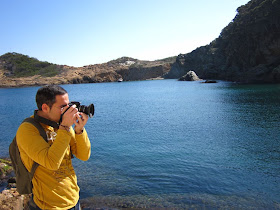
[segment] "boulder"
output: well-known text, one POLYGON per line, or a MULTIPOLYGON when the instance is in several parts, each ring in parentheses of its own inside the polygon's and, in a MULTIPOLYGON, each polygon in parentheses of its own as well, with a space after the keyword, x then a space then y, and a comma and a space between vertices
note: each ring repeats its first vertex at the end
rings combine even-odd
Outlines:
POLYGON ((201 79, 196 75, 197 74, 193 71, 188 71, 190 72, 186 72, 188 73, 186 74, 179 79, 179 81, 196 81, 201 79))

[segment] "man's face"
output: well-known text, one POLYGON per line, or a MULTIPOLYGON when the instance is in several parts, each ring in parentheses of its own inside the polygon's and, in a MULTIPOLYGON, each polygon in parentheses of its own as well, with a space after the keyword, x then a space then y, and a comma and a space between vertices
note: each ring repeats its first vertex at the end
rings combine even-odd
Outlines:
POLYGON ((69 98, 67 93, 63 95, 57 95, 56 97, 56 101, 49 110, 48 114, 48 118, 53 121, 58 123, 60 119, 61 115, 65 109, 67 107, 68 107, 69 102, 69 98))

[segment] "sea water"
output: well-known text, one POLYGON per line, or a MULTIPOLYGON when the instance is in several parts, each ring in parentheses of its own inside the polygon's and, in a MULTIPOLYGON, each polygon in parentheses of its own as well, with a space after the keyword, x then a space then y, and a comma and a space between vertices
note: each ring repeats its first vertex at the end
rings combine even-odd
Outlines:
MULTIPOLYGON (((182 82, 175 80, 153 80, 153 81, 68 85, 62 85, 68 91, 70 100, 80 101, 84 105, 95 104, 96 111, 94 117, 88 120, 86 127, 92 146, 90 160, 85 162, 75 159, 73 161, 81 190, 81 198, 98 205, 111 205, 116 207, 161 208, 280 208, 280 123, 280 85, 243 85, 221 81, 211 84, 206 84, 199 81, 195 82, 182 82)), ((8 156, 8 146, 22 120, 31 115, 36 108, 35 95, 38 87, 0 89, 0 126, 1 130, 0 141, 0 157, 8 156)))

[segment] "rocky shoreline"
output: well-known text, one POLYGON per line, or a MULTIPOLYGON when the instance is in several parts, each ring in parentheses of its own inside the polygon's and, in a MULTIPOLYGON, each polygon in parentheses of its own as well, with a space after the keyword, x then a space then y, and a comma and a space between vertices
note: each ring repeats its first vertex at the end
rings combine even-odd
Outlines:
MULTIPOLYGON (((96 195, 92 197, 81 199, 81 207, 85 210, 104 210, 131 209, 135 210, 140 209, 229 209, 251 209, 280 209, 280 203, 265 201, 259 198, 258 196, 248 197, 233 195, 216 195, 210 194, 188 193, 186 194, 177 194, 145 195, 138 195, 124 196, 120 195, 102 196, 96 195)), ((0 210, 28 210, 27 205, 31 195, 19 195, 16 190, 16 186, 13 177, 13 171, 10 160, 6 158, 2 159, 0 157, 0 188, 0 210)))
POLYGON ((0 187, 1 191, 0 196, 0 209, 3 210, 19 210, 26 209, 27 203, 30 198, 30 195, 19 195, 19 194, 16 190, 15 178, 13 176, 13 170, 11 165, 11 161, 7 158, 0 158, 0 187))
MULTIPOLYGON (((15 72, 18 67, 9 63, 2 58, 2 62, 0 58, 0 88, 24 87, 33 86, 41 86, 49 84, 54 84, 58 85, 67 84, 96 83, 109 82, 132 81, 155 79, 159 78, 163 79, 163 75, 169 72, 172 63, 175 62, 175 56, 173 59, 153 61, 143 61, 127 57, 123 57, 118 59, 110 61, 106 63, 100 64, 89 65, 81 67, 74 67, 65 65, 61 65, 57 67, 59 70, 57 74, 52 76, 44 75, 39 72, 35 75, 23 76, 18 76, 15 72)), ((15 57, 21 54, 14 53, 9 56, 15 59, 15 57)))
MULTIPOLYGON (((17 192, 15 179, 11 162, 9 158, 0 158, 0 210, 28 210, 28 202, 30 199, 31 195, 21 195, 17 192)), ((130 202, 120 203, 118 202, 120 201, 122 202, 122 199, 114 200, 106 199, 106 200, 98 198, 92 198, 90 199, 81 199, 81 205, 82 209, 87 210, 96 210, 115 209, 124 208, 128 209, 132 208, 135 209, 130 202), (114 207, 108 207, 112 205, 114 207)))

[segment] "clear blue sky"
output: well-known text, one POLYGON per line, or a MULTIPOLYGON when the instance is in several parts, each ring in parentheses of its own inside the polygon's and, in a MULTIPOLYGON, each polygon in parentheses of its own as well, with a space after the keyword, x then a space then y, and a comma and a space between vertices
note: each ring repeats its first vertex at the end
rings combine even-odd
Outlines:
POLYGON ((246 4, 249 0, 79 0, 0 0, 0 17, 1 21, 0 42, 0 55, 10 52, 20 53, 48 62, 73 66, 81 66, 106 62, 123 56, 127 56, 143 60, 155 60, 190 52, 198 47, 208 44, 213 40, 218 37, 222 29, 235 17, 237 7, 246 4))

